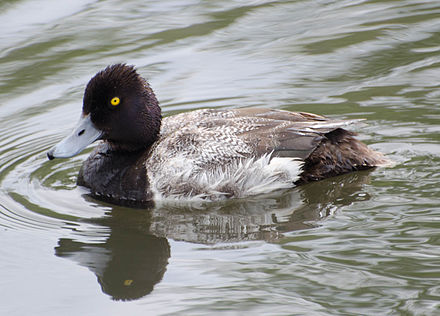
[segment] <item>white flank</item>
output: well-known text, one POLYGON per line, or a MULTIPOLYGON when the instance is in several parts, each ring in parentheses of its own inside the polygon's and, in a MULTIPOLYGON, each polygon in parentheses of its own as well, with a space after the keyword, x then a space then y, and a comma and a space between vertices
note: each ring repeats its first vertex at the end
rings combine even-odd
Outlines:
POLYGON ((167 167, 148 171, 148 175, 154 195, 154 199, 163 199, 218 200, 231 197, 243 197, 265 193, 275 190, 289 188, 294 186, 294 182, 298 180, 303 162, 292 158, 275 158, 271 159, 271 153, 258 158, 238 159, 226 165, 220 165, 207 169, 202 169, 194 166, 192 162, 184 159, 175 158, 171 161, 167 161, 167 167))

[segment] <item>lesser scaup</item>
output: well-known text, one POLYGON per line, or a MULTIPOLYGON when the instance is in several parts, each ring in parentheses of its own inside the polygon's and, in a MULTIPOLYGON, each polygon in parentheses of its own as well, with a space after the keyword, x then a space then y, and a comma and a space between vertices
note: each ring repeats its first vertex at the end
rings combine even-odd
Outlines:
POLYGON ((159 104, 150 86, 136 71, 134 67, 124 64, 117 64, 108 67, 94 76, 87 85, 84 96, 81 118, 73 132, 47 152, 49 159, 70 157, 79 153, 88 145, 97 140, 104 140, 94 150, 80 169, 77 183, 90 189, 93 195, 119 203, 126 201, 144 205, 153 200, 163 198, 197 198, 214 200, 232 197, 242 197, 293 186, 357 170, 368 169, 388 162, 381 153, 371 150, 363 143, 354 138, 355 134, 342 128, 358 120, 332 120, 316 114, 257 108, 219 109, 203 109, 162 118, 159 104))

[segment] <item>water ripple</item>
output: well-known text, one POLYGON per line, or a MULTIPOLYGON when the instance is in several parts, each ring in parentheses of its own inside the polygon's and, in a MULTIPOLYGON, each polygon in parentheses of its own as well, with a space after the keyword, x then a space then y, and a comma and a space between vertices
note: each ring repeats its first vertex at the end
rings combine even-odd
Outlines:
POLYGON ((117 308, 131 308, 145 314, 145 303, 160 314, 213 314, 233 309, 280 315, 303 314, 325 315, 382 314, 436 315, 439 305, 438 249, 440 158, 439 131, 440 63, 439 54, 440 7, 437 1, 362 1, 254 1, 246 5, 236 1, 79 1, 61 5, 48 1, 19 0, 0 3, 0 96, 0 232, 5 243, 0 251, 8 264, 2 267, 8 287, 5 298, 15 313, 28 314, 45 302, 63 302, 67 296, 81 299, 69 313, 84 314, 91 304, 114 313, 117 308), (356 128, 360 138, 396 161, 395 167, 339 177, 291 190, 244 200, 205 204, 163 203, 148 211, 114 206, 92 199, 86 190, 75 185, 78 170, 91 149, 72 159, 48 161, 44 152, 67 134, 79 115, 83 90, 89 78, 105 65, 117 62, 133 63, 149 79, 167 115, 196 108, 259 106, 318 113, 340 118, 367 118, 368 124, 356 128), (140 304, 123 305, 100 299, 95 280, 79 273, 59 257, 67 258, 95 274, 103 292, 115 299, 141 299, 140 304), (120 281, 126 285, 142 279, 140 292, 121 292, 120 281), (34 304, 21 304, 26 293, 35 298, 34 304), (70 285, 58 291, 60 283, 70 285), (42 269, 34 273, 36 263, 42 269), (51 291, 40 290, 52 286, 51 291))

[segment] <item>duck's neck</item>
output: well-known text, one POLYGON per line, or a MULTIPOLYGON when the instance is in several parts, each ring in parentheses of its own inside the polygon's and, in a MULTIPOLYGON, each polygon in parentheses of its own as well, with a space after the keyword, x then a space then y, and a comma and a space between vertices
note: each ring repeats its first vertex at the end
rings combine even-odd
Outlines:
POLYGON ((93 196, 99 199, 109 201, 116 204, 141 206, 148 205, 152 200, 152 194, 149 188, 149 179, 148 179, 144 159, 149 154, 149 150, 125 151, 112 149, 109 143, 105 142, 95 148, 95 149, 83 164, 78 175, 77 184, 89 188, 93 196))
POLYGON ((115 155, 130 156, 137 156, 137 155, 146 151, 152 146, 157 139, 157 136, 155 140, 152 139, 150 143, 146 144, 130 143, 126 143, 114 142, 110 140, 105 141, 105 142, 107 146, 107 151, 115 155))

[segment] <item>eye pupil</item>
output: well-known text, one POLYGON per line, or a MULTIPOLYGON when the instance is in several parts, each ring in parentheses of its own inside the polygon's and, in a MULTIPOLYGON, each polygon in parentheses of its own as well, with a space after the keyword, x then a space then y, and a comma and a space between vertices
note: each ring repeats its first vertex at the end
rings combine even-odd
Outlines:
POLYGON ((113 97, 115 98, 112 98, 110 102, 112 104, 110 105, 116 106, 120 104, 120 99, 117 97, 113 97))

